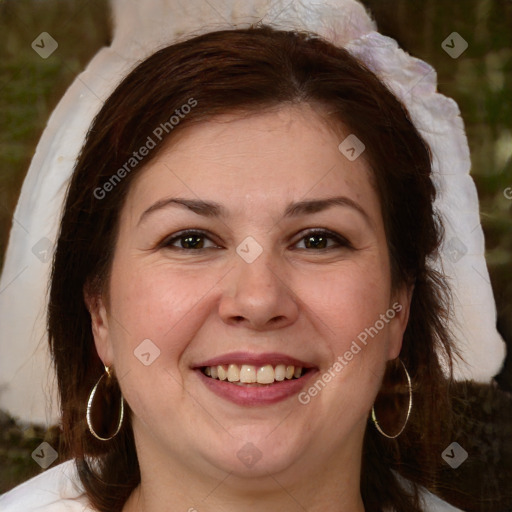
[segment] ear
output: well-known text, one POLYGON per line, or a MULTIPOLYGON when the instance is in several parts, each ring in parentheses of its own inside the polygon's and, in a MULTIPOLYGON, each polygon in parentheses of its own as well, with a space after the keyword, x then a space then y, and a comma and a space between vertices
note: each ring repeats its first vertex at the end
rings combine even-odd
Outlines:
POLYGON ((396 359, 399 355, 402 347, 403 337, 405 331, 408 323, 410 313, 410 309, 414 288, 414 283, 410 284, 404 284, 392 296, 389 308, 395 312, 394 318, 390 320, 389 327, 390 340, 388 358, 390 359, 396 359))
POLYGON ((84 287, 83 294, 86 306, 91 316, 91 326, 97 353, 101 360, 105 366, 111 366, 113 359, 113 353, 110 336, 107 310, 104 299, 101 293, 93 289, 89 281, 84 287))

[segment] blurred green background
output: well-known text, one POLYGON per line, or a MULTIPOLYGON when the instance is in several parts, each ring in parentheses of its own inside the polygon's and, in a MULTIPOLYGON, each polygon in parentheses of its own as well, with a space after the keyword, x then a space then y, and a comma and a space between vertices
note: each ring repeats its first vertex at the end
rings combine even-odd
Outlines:
MULTIPOLYGON (((498 328, 512 353, 512 200, 505 197, 504 190, 512 186, 512 0, 507 0, 362 0, 370 8, 382 33, 396 39, 403 49, 434 66, 438 74, 439 91, 458 102, 466 127, 473 161, 472 173, 479 193, 482 223, 486 239, 486 254, 498 311, 498 328), (442 41, 455 30, 470 44, 468 48, 458 59, 452 59, 441 47, 442 41)), ((0 194, 0 266, 6 249, 13 214, 21 188, 38 140, 53 109, 68 87, 100 47, 110 44, 111 30, 108 2, 104 0, 5 0, 0 3, 0 194), (44 30, 60 43, 58 49, 47 59, 40 58, 31 48, 32 41, 44 30)), ((44 438, 51 443, 55 436, 55 431, 44 432, 36 427, 22 426, 0 412, 0 494, 41 470, 29 456, 44 438)), ((512 363, 510 355, 497 381, 502 389, 512 391, 512 363)))

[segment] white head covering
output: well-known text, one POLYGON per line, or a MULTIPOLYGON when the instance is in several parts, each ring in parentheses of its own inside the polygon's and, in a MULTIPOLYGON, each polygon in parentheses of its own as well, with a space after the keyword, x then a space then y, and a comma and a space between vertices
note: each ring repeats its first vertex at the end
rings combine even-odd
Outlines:
POLYGON ((478 199, 474 183, 469 174, 470 160, 468 144, 457 103, 436 92, 436 74, 432 66, 403 52, 394 40, 378 33, 376 26, 361 4, 354 0, 299 0, 291 2, 283 0, 113 0, 114 35, 111 47, 101 49, 69 88, 51 116, 40 140, 26 177, 15 213, 0 284, 0 407, 26 421, 53 423, 58 417, 56 389, 46 390, 53 381, 45 328, 45 293, 50 270, 51 252, 57 236, 58 223, 68 180, 92 119, 120 81, 135 64, 161 47, 183 38, 214 30, 245 27, 260 20, 279 29, 302 29, 312 31, 347 49, 366 63, 394 92, 406 105, 415 124, 432 149, 435 184, 438 192, 437 207, 441 212, 447 228, 445 248, 441 258, 433 263, 450 277, 455 303, 452 325, 466 362, 456 365, 455 378, 486 382, 499 371, 504 359, 505 345, 496 329, 496 309, 484 254, 484 239, 479 217, 478 199))

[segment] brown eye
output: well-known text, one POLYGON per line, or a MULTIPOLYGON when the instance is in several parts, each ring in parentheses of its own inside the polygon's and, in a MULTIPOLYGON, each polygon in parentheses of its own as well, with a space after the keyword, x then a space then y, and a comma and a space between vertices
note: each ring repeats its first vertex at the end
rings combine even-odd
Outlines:
POLYGON ((326 250, 333 249, 341 247, 351 247, 350 243, 343 237, 333 232, 326 230, 310 230, 300 241, 305 241, 305 249, 313 248, 311 249, 326 250), (329 240, 335 240, 335 245, 327 246, 329 240))
POLYGON ((211 248, 212 247, 204 247, 204 240, 211 240, 204 231, 190 230, 179 233, 171 238, 165 240, 160 246, 171 249, 186 250, 199 250, 211 248), (174 246, 174 243, 180 241, 180 246, 174 246))
MULTIPOLYGON (((205 247, 205 240, 213 241, 204 230, 188 230, 177 234, 163 241, 160 247, 175 250, 191 251, 196 250, 203 250, 218 247, 216 244, 209 247, 205 247), (174 245, 178 243, 181 245, 174 245)), ((346 248, 351 248, 351 244, 347 239, 336 233, 326 230, 312 230, 302 237, 300 241, 304 241, 305 249, 314 249, 319 251, 328 250, 345 247, 346 248), (328 246, 329 241, 334 241, 336 244, 328 246)))

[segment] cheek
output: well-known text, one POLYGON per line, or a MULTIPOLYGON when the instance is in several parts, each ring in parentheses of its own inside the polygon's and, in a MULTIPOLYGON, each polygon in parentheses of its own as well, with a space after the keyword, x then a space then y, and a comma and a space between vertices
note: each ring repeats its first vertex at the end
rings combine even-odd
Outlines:
POLYGON ((379 389, 387 357, 389 324, 381 319, 381 315, 389 314, 386 321, 391 322, 394 312, 389 303, 389 280, 385 272, 376 265, 372 267, 351 267, 350 271, 333 274, 329 278, 303 288, 302 294, 314 308, 314 314, 310 318, 318 318, 316 329, 325 342, 326 353, 325 366, 321 368, 317 378, 304 391, 299 398, 306 407, 316 407, 318 411, 329 411, 329 422, 333 429, 332 435, 344 437, 348 434, 345 428, 363 423, 379 389))
POLYGON ((326 384, 314 382, 306 391, 307 396, 303 396, 304 400, 317 400, 319 406, 323 403, 330 410, 334 424, 352 424, 364 418, 378 390, 385 366, 389 343, 389 325, 396 314, 390 304, 390 279, 386 261, 376 257, 357 264, 353 263, 322 277, 318 276, 302 288, 301 295, 314 309, 313 321, 317 321, 317 330, 324 340, 327 351, 326 365, 320 369, 319 378, 326 384))
POLYGON ((159 415, 169 411, 186 398, 183 375, 179 366, 182 355, 201 323, 198 316, 201 297, 214 285, 204 274, 201 279, 171 269, 168 265, 136 265, 135 261, 117 260, 111 279, 111 305, 110 332, 117 375, 125 398, 138 418, 143 418, 150 423, 157 420, 159 415))
POLYGON ((113 324, 113 347, 117 358, 125 358, 127 353, 137 352, 139 345, 145 340, 149 339, 165 357, 165 364, 174 366, 199 327, 201 323, 200 317, 204 298, 220 279, 207 270, 202 272, 193 272, 173 269, 165 262, 138 266, 132 262, 120 261, 112 274, 111 285, 112 293, 111 297, 113 324))
POLYGON ((390 282, 386 265, 381 263, 377 258, 364 264, 357 264, 353 262, 333 272, 310 279, 306 285, 302 285, 300 294, 306 304, 312 307, 328 338, 332 340, 332 348, 340 351, 366 329, 374 325, 389 308, 390 282))

